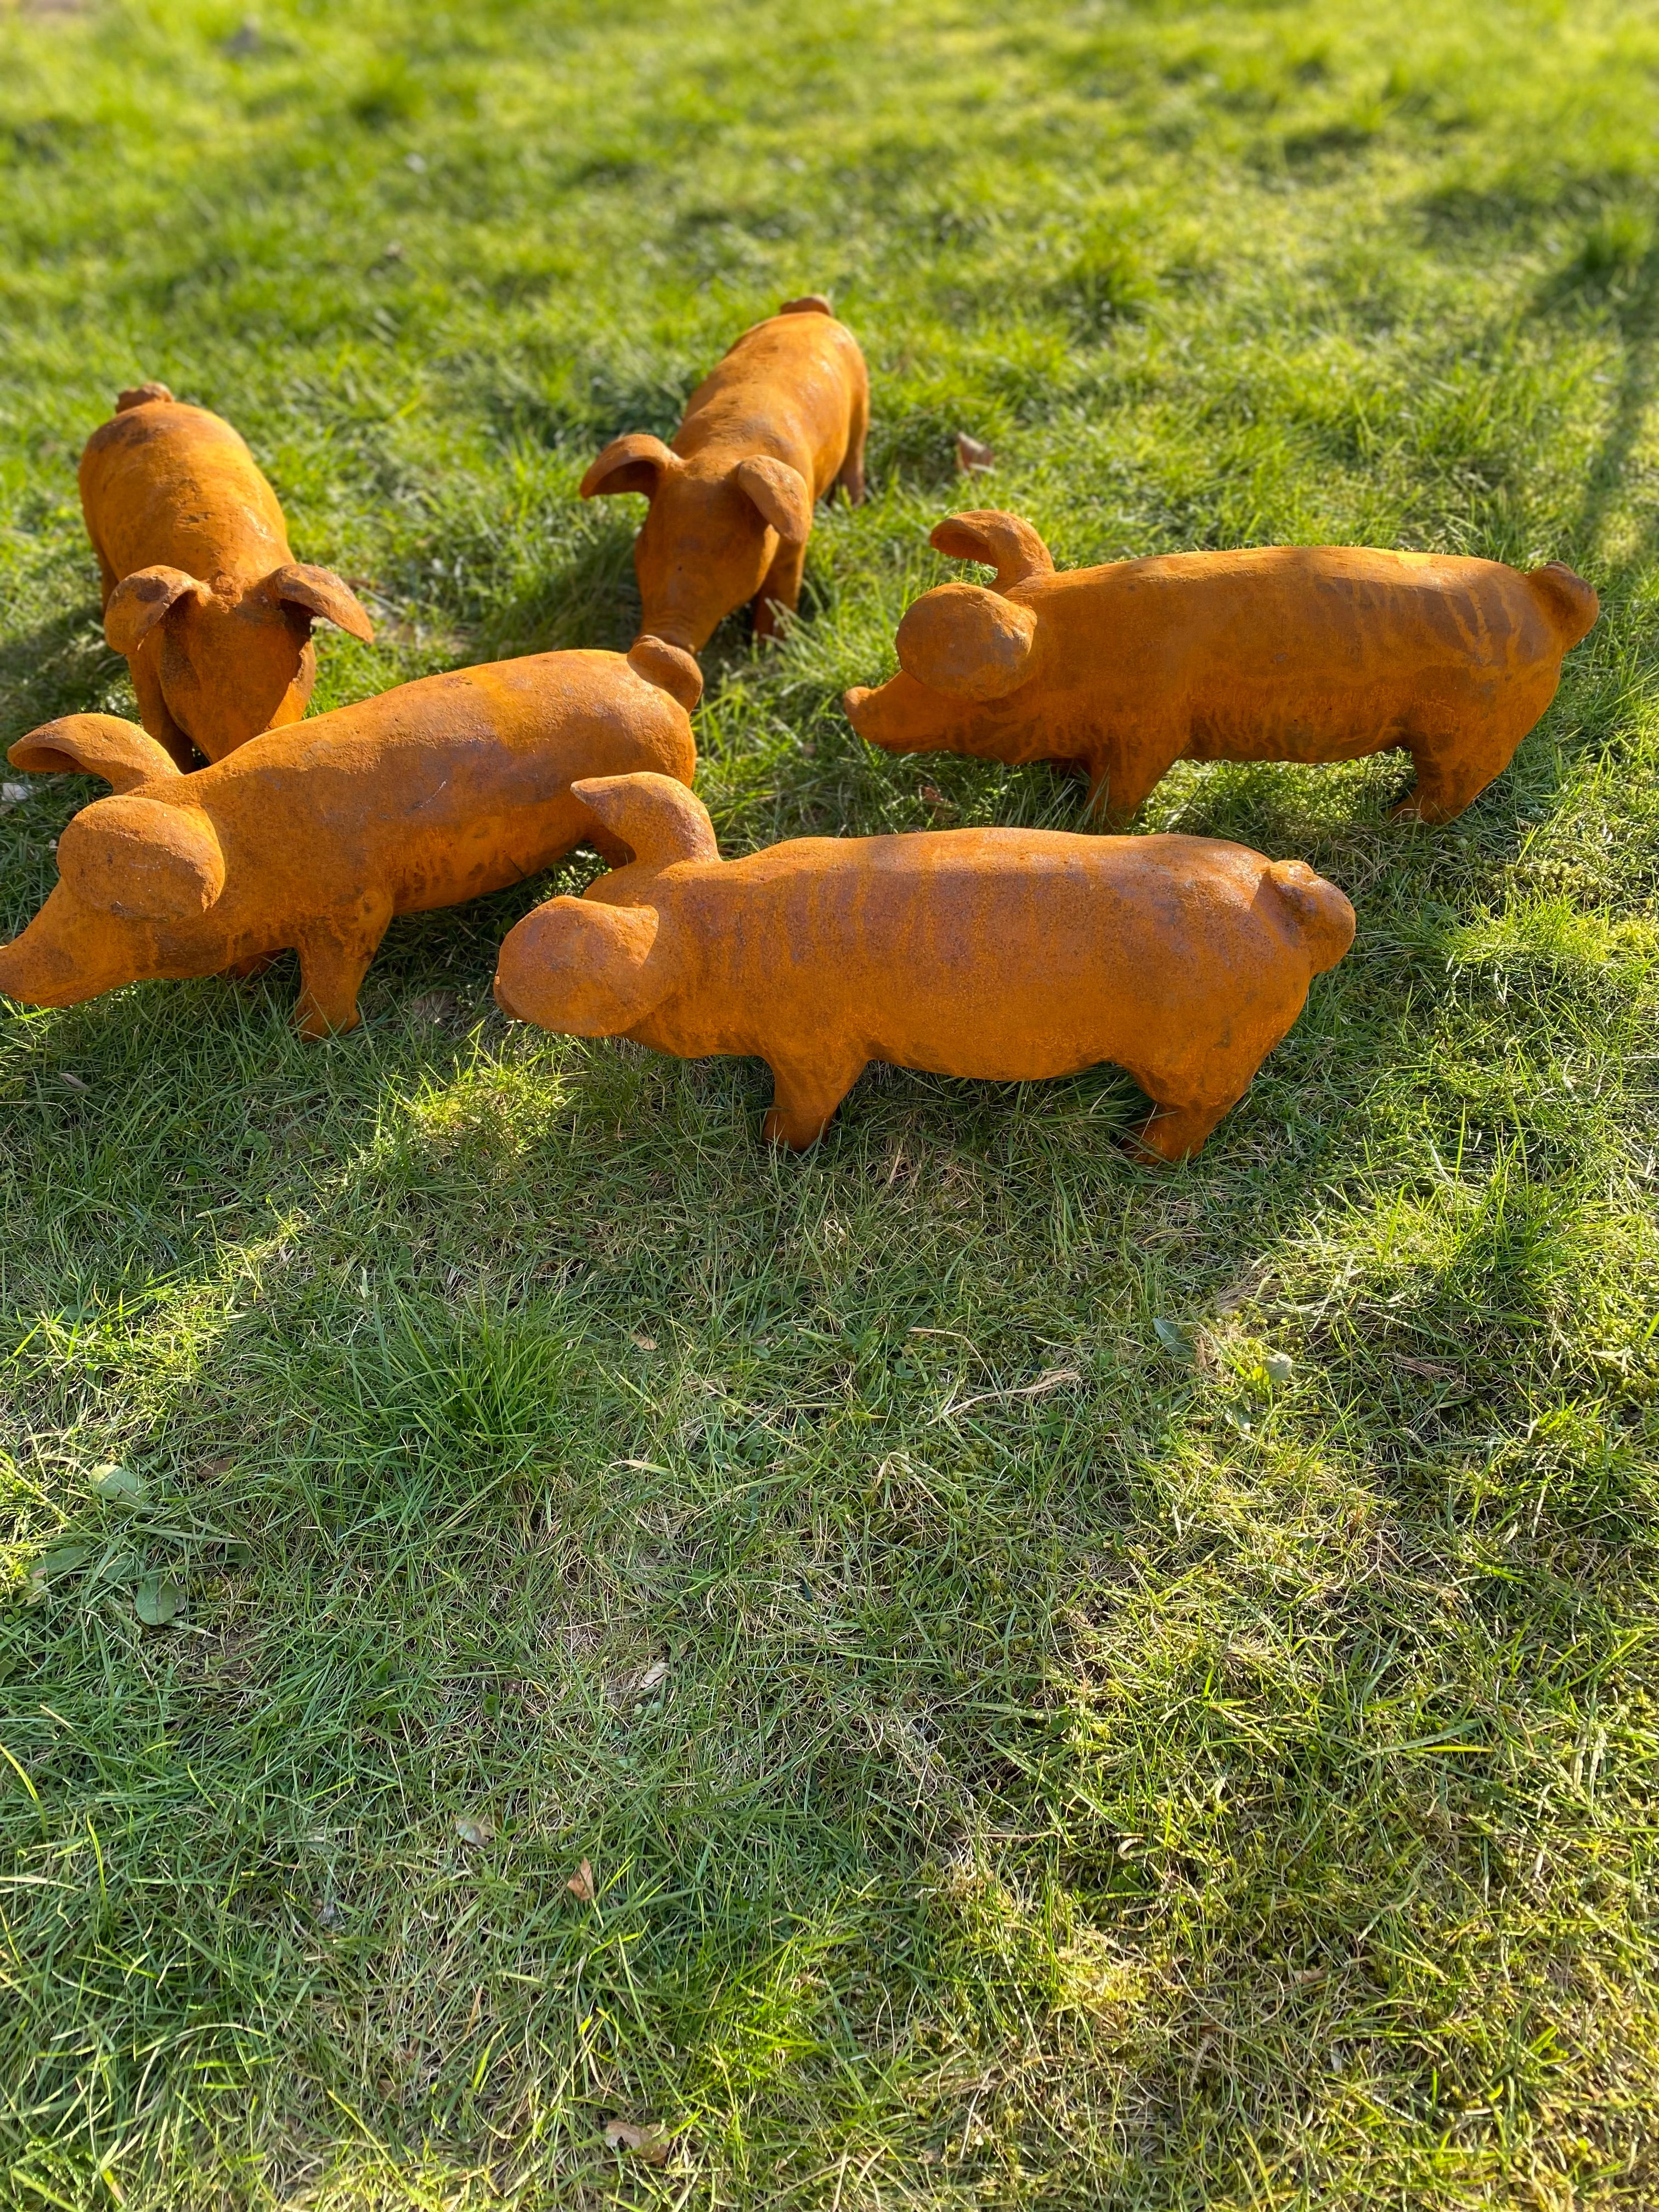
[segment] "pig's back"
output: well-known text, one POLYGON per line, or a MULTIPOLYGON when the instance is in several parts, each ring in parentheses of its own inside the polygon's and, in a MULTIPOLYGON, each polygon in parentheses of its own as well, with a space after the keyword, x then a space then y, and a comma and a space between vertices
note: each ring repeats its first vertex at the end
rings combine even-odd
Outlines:
POLYGON ((849 329, 831 317, 817 312, 795 312, 770 318, 743 334, 691 396, 672 447, 688 459, 711 443, 730 441, 748 450, 771 450, 780 429, 787 446, 800 441, 814 450, 826 435, 846 434, 852 398, 866 379, 862 355, 849 329))
POLYGON ((1480 560, 1348 548, 1260 548, 1224 554, 1163 556, 1063 575, 1043 586, 1075 666, 1102 684, 1124 683, 1137 702, 1162 702, 1191 719, 1190 755, 1198 757, 1331 757, 1409 732, 1417 713, 1466 710, 1489 701, 1492 682, 1559 665, 1561 644, 1524 576, 1500 564, 1480 560))
POLYGON ((79 469, 82 501, 94 540, 118 576, 149 565, 167 564, 208 582, 222 573, 249 581, 292 560, 280 505, 245 442, 231 425, 207 410, 169 402, 153 402, 120 412, 92 434, 79 469))
POLYGON ((690 782, 696 757, 685 712, 614 653, 574 652, 538 655, 428 677, 355 705, 258 736, 201 776, 215 778, 210 805, 230 806, 254 836, 286 836, 309 846, 319 875, 386 884, 399 912, 455 902, 541 869, 576 842, 591 819, 568 789, 573 779, 652 769, 690 782))
MULTIPOLYGON (((1177 1026, 1213 1017, 1218 972, 1242 1006, 1261 994, 1284 995, 1286 939, 1257 896, 1267 861, 1237 845, 1186 837, 1095 838, 1052 832, 986 830, 871 839, 796 841, 712 871, 713 902, 702 929, 711 983, 763 1013, 768 1030, 797 1022, 800 1050, 832 1030, 866 1056, 942 1072, 1018 1079, 1075 1070, 1117 1053, 1149 1022, 1177 1026)), ((1294 990, 1306 990, 1307 963, 1292 958, 1294 990)))

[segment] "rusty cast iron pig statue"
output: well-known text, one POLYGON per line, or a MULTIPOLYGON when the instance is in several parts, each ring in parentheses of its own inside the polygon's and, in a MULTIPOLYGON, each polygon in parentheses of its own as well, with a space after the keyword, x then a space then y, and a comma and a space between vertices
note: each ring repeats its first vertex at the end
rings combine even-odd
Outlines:
MULTIPOLYGON (((537 873, 594 835, 593 814, 571 794, 573 776, 646 768, 689 780, 696 769, 695 744, 685 705, 659 681, 679 673, 644 645, 627 658, 604 652, 557 652, 437 675, 249 741, 223 762, 184 775, 164 749, 132 723, 101 714, 71 714, 17 742, 7 756, 16 768, 97 774, 115 790, 74 816, 58 842, 58 883, 32 923, 0 952, 0 993, 33 1005, 71 1006, 139 979, 254 972, 280 949, 298 950, 301 986, 296 1023, 310 1037, 356 1026, 357 990, 392 916, 459 903, 537 873)), ((622 848, 601 842, 606 858, 621 859, 622 848)))
POLYGON ((343 580, 330 569, 294 562, 279 502, 240 434, 210 411, 175 402, 166 386, 154 383, 119 393, 116 415, 94 433, 81 459, 79 482, 87 527, 100 567, 106 641, 128 660, 143 726, 183 770, 192 766, 192 745, 216 762, 258 733, 301 720, 308 704, 317 671, 311 625, 322 618, 367 642, 374 635, 367 613, 343 580))
POLYGON ((1595 590, 1558 562, 1524 574, 1486 560, 1343 548, 1277 548, 1156 556, 1059 574, 1035 529, 1014 514, 974 511, 941 522, 930 541, 945 555, 994 567, 994 584, 950 583, 924 593, 905 613, 896 636, 901 672, 879 688, 849 690, 844 705, 856 731, 892 751, 949 750, 1014 763, 1055 761, 1082 768, 1114 820, 1126 822, 1176 759, 1337 763, 1398 747, 1412 754, 1417 781, 1395 814, 1433 823, 1457 816, 1502 770, 1555 696, 1563 654, 1587 634, 1599 613, 1595 590))
POLYGON ((1103 837, 1002 828, 791 842, 722 862, 705 809, 683 786, 648 772, 573 786, 633 863, 533 910, 507 937, 499 957, 495 995, 507 1014, 575 1036, 622 1035, 680 1056, 753 1054, 770 1063, 776 1088, 766 1133, 797 1149, 813 1144, 868 1062, 1006 1081, 1066 1075, 1107 1060, 1125 1067, 1158 1106, 1137 1139, 1147 1152, 1173 1161, 1194 1153, 1301 1013, 1312 975, 1336 965, 1352 941, 1355 915, 1345 896, 1297 860, 1274 862, 1235 844, 1188 836, 1103 837))
POLYGON ((864 497, 863 458, 869 410, 867 372, 857 341, 817 295, 794 301, 741 336, 692 396, 672 446, 645 432, 615 439, 592 464, 579 487, 582 497, 643 492, 651 506, 634 551, 642 603, 641 634, 654 635, 689 657, 699 653, 722 617, 752 599, 757 634, 773 634, 776 610, 796 608, 815 502, 839 483, 854 504, 864 497))

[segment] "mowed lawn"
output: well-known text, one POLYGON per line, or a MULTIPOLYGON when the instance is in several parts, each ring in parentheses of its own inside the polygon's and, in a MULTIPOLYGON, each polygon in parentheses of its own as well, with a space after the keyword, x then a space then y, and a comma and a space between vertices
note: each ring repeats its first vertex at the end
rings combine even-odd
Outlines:
MULTIPOLYGON (((374 649, 323 634, 319 707, 469 660, 631 638, 637 501, 577 501, 585 463, 617 431, 671 433, 687 392, 737 331, 798 292, 830 291, 872 364, 872 497, 819 513, 799 624, 774 649, 730 621, 707 655, 700 784, 729 853, 789 836, 999 822, 1084 828, 1081 788, 1053 772, 871 754, 842 714, 841 690, 888 673, 899 613, 946 569, 926 534, 953 507, 1000 504, 1030 517, 1064 565, 1174 549, 1328 539, 1574 563, 1605 611, 1510 769, 1452 826, 1391 823, 1409 765, 1177 769, 1139 819, 1308 859, 1354 899, 1359 938, 1197 1164, 1159 1173, 1120 1148, 1144 1102, 1114 1070, 1024 1088, 872 1070, 810 1158, 765 1147, 766 1071, 509 1027, 489 996, 496 944, 521 913, 595 864, 392 929, 352 1036, 302 1045, 288 1025, 296 975, 143 986, 66 1012, 0 1009, 0 2203, 8 2208, 489 2207, 1640 2208, 1659 2203, 1659 16, 1611 0, 1180 6, 1172 0, 688 0, 665 4, 38 4, 0 9, 0 742, 66 710, 132 711, 125 666, 105 648, 74 465, 120 386, 158 377, 239 425, 285 501, 297 555, 354 578, 380 624, 374 649), (959 431, 993 447, 991 476, 957 476, 959 431)), ((21 928, 54 880, 54 837, 101 786, 9 775, 0 811, 0 934, 21 928)))

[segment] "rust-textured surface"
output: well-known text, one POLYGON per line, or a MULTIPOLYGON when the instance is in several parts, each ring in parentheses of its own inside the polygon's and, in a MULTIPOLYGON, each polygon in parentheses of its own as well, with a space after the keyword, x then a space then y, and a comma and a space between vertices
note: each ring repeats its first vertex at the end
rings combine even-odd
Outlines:
POLYGON ((767 1133, 797 1149, 811 1145, 872 1060, 952 1075, 1010 1080, 1060 1076, 1108 1060, 1126 1068, 1158 1106, 1137 1142, 1171 1161, 1196 1152, 1301 1012, 1312 976, 1337 964, 1352 940, 1354 914, 1344 894, 1297 860, 1275 862, 1234 844, 1187 836, 1097 837, 1007 828, 788 842, 731 862, 720 860, 708 814, 691 793, 658 775, 635 774, 577 784, 576 795, 635 859, 574 896, 547 902, 511 931, 499 955, 495 997, 509 1015, 573 1035, 622 1035, 678 1056, 754 1054, 769 1062, 776 1085, 767 1133))
POLYGON ((651 506, 634 551, 642 603, 641 629, 694 660, 722 617, 752 600, 757 633, 771 635, 777 609, 795 609, 815 503, 839 483, 854 503, 864 497, 863 458, 869 407, 867 372, 856 340, 817 295, 793 302, 742 335, 693 395, 672 443, 642 432, 616 438, 589 467, 580 489, 582 497, 643 492, 651 506))
POLYGON ((1395 812, 1432 823, 1455 817, 1498 775, 1555 696, 1563 654, 1589 632, 1599 612, 1595 592, 1560 562, 1524 574, 1491 561, 1342 548, 1274 548, 1152 557, 1060 573, 1035 530, 1019 517, 987 510, 951 517, 931 533, 941 552, 995 568, 994 584, 951 583, 926 593, 906 611, 896 636, 900 672, 880 688, 848 690, 845 708, 860 734, 890 751, 950 750, 1015 763, 1052 760, 1081 769, 1111 819, 1126 822, 1176 759, 1338 763, 1399 747, 1413 757, 1416 785, 1395 812))
POLYGON ((17 742, 8 758, 21 769, 97 774, 114 787, 72 818, 58 842, 59 882, 22 934, 0 950, 0 992, 30 1005, 71 1006, 138 979, 253 971, 280 950, 296 949, 301 972, 297 1025, 313 1037, 356 1026, 359 985, 393 915, 450 906, 525 878, 586 841, 615 860, 623 849, 595 834, 593 813, 571 794, 572 779, 645 769, 690 781, 696 759, 685 708, 652 678, 649 657, 568 651, 432 676, 361 703, 252 739, 222 762, 186 775, 138 726, 108 715, 72 714, 17 742))
POLYGON ((192 747, 216 762, 258 733, 301 720, 308 704, 316 673, 312 623, 325 619, 368 642, 374 635, 368 615, 344 580, 331 570, 294 561, 279 501, 238 432, 209 410, 175 402, 165 386, 152 383, 119 394, 116 415, 92 434, 80 464, 80 489, 88 534, 100 563, 107 642, 128 659, 143 726, 182 769, 192 766, 192 747))

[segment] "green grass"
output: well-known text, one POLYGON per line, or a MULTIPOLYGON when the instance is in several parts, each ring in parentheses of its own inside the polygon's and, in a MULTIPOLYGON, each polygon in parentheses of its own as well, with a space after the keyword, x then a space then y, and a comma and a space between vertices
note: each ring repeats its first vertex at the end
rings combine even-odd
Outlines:
MULTIPOLYGON (((0 2201, 9 2207, 582 2207, 1640 2208, 1659 2203, 1659 1491, 1656 1039, 1659 868, 1659 17, 1615 0, 1184 6, 1162 0, 353 5, 139 3, 0 16, 0 737, 130 696, 102 638, 73 464, 119 385, 156 375, 238 422, 281 491, 299 555, 364 580, 383 641, 322 644, 324 706, 453 662, 632 635, 631 503, 575 501, 585 462, 617 430, 670 430, 689 386, 735 331, 798 291, 830 289, 872 362, 872 497, 820 517, 800 624, 770 652, 731 623, 710 650, 701 782, 728 851, 798 832, 1080 818, 1079 788, 1048 773, 872 756, 840 714, 840 689, 882 676, 940 514, 989 499, 1031 516, 1064 562, 1236 542, 1346 539, 1572 562, 1603 592, 1604 618, 1508 774, 1446 830, 1388 823, 1408 767, 1179 769, 1142 817, 1308 858, 1354 897, 1358 942, 1195 1165, 1152 1173, 1117 1148, 1140 1102, 1114 1071, 1025 1089, 877 1072, 804 1161, 763 1147, 764 1071, 508 1029, 488 1000, 495 945, 550 882, 393 927, 353 1037, 307 1048, 286 1026, 295 976, 147 987, 1 1029, 0 2201), (660 2168, 605 2149, 615 2115, 673 2133, 660 2168), (994 477, 953 476, 958 429, 994 447, 994 477)), ((56 778, 0 814, 0 931, 21 925, 53 878, 51 841, 94 787, 56 778)))

